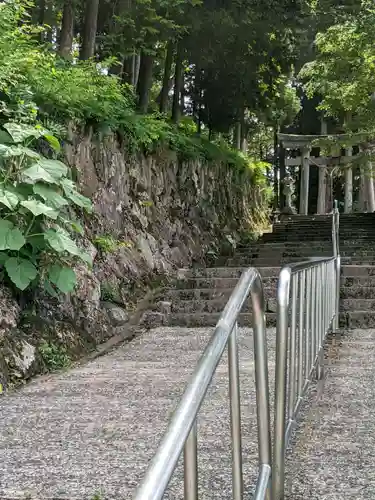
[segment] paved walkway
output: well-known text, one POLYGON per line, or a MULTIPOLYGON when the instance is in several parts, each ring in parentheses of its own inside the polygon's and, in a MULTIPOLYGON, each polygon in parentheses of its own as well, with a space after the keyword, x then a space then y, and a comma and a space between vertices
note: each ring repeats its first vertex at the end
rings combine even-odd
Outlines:
MULTIPOLYGON (((165 429, 169 417, 213 329, 167 329, 153 330, 101 358, 66 372, 40 378, 21 389, 0 399, 1 422, 0 441, 0 499, 53 499, 80 500, 91 499, 100 492, 102 499, 130 499, 165 429)), ((336 346, 329 349, 326 383, 311 391, 287 464, 287 498, 291 500, 354 500, 375 499, 375 330, 357 331, 344 335, 336 346)), ((227 368, 224 356, 200 415, 199 425, 200 499, 229 499, 231 483, 227 368)), ((252 333, 246 329, 240 329, 241 368, 246 492, 251 493, 257 469, 255 399, 254 391, 252 333)), ((181 469, 179 469, 165 498, 176 500, 182 497, 181 469)), ((269 330, 271 380, 274 375, 274 330, 269 330)))
MULTIPOLYGON (((167 329, 154 330, 94 361, 66 372, 38 379, 13 394, 6 395, 0 399, 1 422, 0 441, 0 499, 29 498, 33 500, 50 499, 85 500, 100 492, 103 499, 130 499, 165 429, 170 414, 183 391, 185 384, 214 329, 167 329)), ((203 498, 221 499, 230 497, 231 471, 227 368, 224 356, 199 419, 200 489, 203 498)), ((252 332, 241 328, 240 338, 243 409, 245 472, 248 491, 254 482, 257 462, 256 449, 256 413, 253 374, 252 332)), ((177 474, 167 497, 174 500, 182 497, 181 475, 177 474)))
POLYGON ((310 400, 305 406, 302 417, 287 465, 288 493, 287 498, 291 500, 375 500, 375 330, 354 330, 340 336, 330 347, 327 352, 327 365, 325 382, 311 391, 310 400))

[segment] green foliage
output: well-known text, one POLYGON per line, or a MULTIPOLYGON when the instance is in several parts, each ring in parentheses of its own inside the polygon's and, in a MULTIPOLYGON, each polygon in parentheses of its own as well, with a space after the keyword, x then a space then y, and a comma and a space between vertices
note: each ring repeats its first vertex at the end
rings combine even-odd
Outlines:
POLYGON ((347 15, 345 19, 317 35, 316 40, 317 55, 315 60, 305 65, 301 71, 300 75, 305 81, 305 87, 309 96, 320 95, 321 99, 320 108, 329 115, 334 116, 345 122, 348 128, 354 130, 370 130, 374 129, 375 112, 373 76, 374 72, 375 48, 375 10, 372 4, 366 1, 362 1, 361 15, 347 15))
POLYGON ((115 239, 112 235, 102 235, 94 238, 93 242, 100 251, 104 253, 112 253, 116 252, 120 248, 124 247, 129 248, 131 243, 115 239))
POLYGON ((52 371, 68 368, 71 364, 71 360, 64 346, 55 344, 51 342, 45 341, 39 345, 39 351, 47 368, 52 371))
MULTIPOLYGON (((107 72, 114 65, 113 55, 125 56, 138 48, 157 57, 168 38, 181 34, 197 41, 201 36, 205 39, 204 27, 200 22, 193 28, 196 9, 201 9, 199 1, 175 0, 172 4, 161 1, 155 4, 139 1, 123 16, 112 14, 103 21, 103 26, 112 26, 113 21, 117 26, 106 39, 102 56, 100 62, 71 60, 62 60, 49 46, 38 43, 36 34, 45 28, 32 26, 29 18, 30 6, 22 0, 13 0, 0 5, 0 60, 5 61, 0 66, 0 122, 18 123, 19 131, 13 126, 13 135, 20 133, 28 140, 36 141, 42 137, 58 152, 60 145, 55 136, 65 139, 67 126, 91 124, 102 133, 118 131, 123 138, 126 148, 131 152, 142 151, 149 154, 166 147, 175 151, 181 159, 223 162, 241 170, 248 169, 255 171, 254 180, 262 178, 261 169, 256 159, 251 159, 235 150, 225 141, 213 142, 197 133, 197 125, 192 117, 184 117, 178 125, 171 124, 164 115, 136 115, 134 88, 107 72), (123 49, 106 51, 105 47, 113 47, 122 40, 123 49), (132 40, 121 39, 125 32, 132 40)), ((206 76, 209 77, 213 64, 217 70, 215 78, 201 81, 211 93, 210 82, 222 76, 223 92, 226 107, 231 107, 235 113, 239 105, 256 106, 269 103, 280 89, 282 67, 276 57, 266 63, 264 53, 267 48, 277 47, 277 33, 283 31, 281 25, 271 33, 264 33, 264 21, 258 7, 254 5, 245 12, 252 15, 256 12, 257 25, 251 41, 252 48, 246 60, 236 61, 241 55, 232 34, 226 55, 230 58, 235 49, 235 65, 230 71, 236 80, 228 82, 226 69, 224 74, 215 65, 221 64, 222 54, 218 44, 214 62, 206 51, 201 55, 206 76), (233 92, 248 96, 239 100, 228 94, 229 83, 234 83, 233 92), (265 82, 266 75, 273 71, 273 81, 265 82), (260 100, 250 101, 259 94, 263 96, 260 100), (237 77, 237 70, 242 72, 242 80, 237 77), (260 93, 258 82, 263 82, 260 93)), ((66 167, 54 160, 39 157, 32 149, 18 149, 7 143, 8 137, 6 130, 0 131, 0 139, 4 156, 10 155, 22 157, 22 173, 24 185, 34 183, 33 199, 17 200, 14 193, 0 191, 0 196, 8 209, 15 203, 35 216, 57 221, 61 211, 66 211, 70 203, 86 210, 90 208, 89 202, 77 192, 70 180, 66 178, 66 167)), ((240 29, 242 49, 248 46, 249 28, 229 6, 225 14, 216 15, 208 9, 206 20, 214 19, 216 28, 224 16, 227 20, 226 28, 220 31, 219 44, 223 42, 231 26, 240 29)), ((60 232, 54 236, 49 232, 45 240, 58 253, 67 244, 60 232)), ((196 51, 186 41, 186 53, 192 61, 196 60, 196 51)), ((215 113, 210 103, 203 103, 212 118, 215 113)), ((206 120, 212 130, 221 128, 214 123, 206 120)), ((69 246, 69 251, 73 256, 78 251, 69 246)), ((227 126, 232 124, 236 119, 233 115, 227 126)), ((223 105, 218 99, 217 103, 222 109, 223 105)), ((23 148, 29 147, 22 143, 23 148)))
POLYGON ((57 292, 68 293, 73 290, 76 282, 76 276, 71 268, 72 258, 76 257, 91 265, 91 257, 79 248, 70 234, 72 228, 80 229, 69 217, 70 207, 82 208, 89 212, 91 208, 90 201, 81 195, 68 177, 69 173, 68 167, 59 160, 44 157, 31 147, 41 138, 46 139, 58 152, 60 148, 58 140, 47 131, 41 128, 12 122, 7 122, 3 127, 0 145, 0 263, 3 275, 19 290, 24 290, 30 286, 42 285, 51 294, 56 296, 57 292))
POLYGON ((108 66, 104 61, 99 69, 91 62, 80 62, 75 64, 63 63, 57 60, 53 54, 46 54, 42 65, 30 71, 30 86, 34 99, 42 114, 58 121, 65 119, 71 119, 80 122, 93 122, 115 127, 134 106, 133 91, 129 86, 120 83, 116 77, 106 75, 101 72, 108 66))
POLYGON ((112 283, 108 281, 104 280, 101 284, 101 300, 115 303, 122 304, 123 302, 121 295, 119 286, 112 283))
POLYGON ((52 52, 37 44, 34 30, 27 23, 27 3, 14 1, 0 5, 0 59, 2 63, 0 67, 0 111, 10 119, 32 122, 37 118, 41 120, 48 119, 65 124, 66 120, 70 119, 83 123, 88 121, 115 126, 123 115, 134 106, 133 92, 129 85, 123 85, 114 77, 106 76, 105 71, 112 61, 102 61, 100 67, 91 62, 75 62, 74 64, 61 60, 52 52))
POLYGON ((163 120, 157 115, 142 115, 132 114, 126 122, 122 124, 123 130, 130 149, 134 151, 141 149, 148 153, 152 153, 158 150, 166 147, 177 153, 182 160, 201 160, 205 162, 215 162, 228 164, 240 170, 250 169, 259 174, 264 172, 265 164, 251 158, 237 150, 233 149, 228 143, 222 140, 215 142, 210 141, 203 136, 199 136, 195 134, 195 130, 188 121, 183 122, 182 126, 176 126, 163 120))

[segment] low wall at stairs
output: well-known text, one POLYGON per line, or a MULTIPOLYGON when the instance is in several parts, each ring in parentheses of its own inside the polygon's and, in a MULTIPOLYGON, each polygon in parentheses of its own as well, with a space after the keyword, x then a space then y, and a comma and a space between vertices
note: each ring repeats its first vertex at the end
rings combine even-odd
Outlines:
POLYGON ((73 138, 71 144, 65 147, 67 161, 74 169, 84 194, 92 199, 95 214, 83 221, 87 237, 86 246, 94 258, 93 271, 76 266, 78 283, 74 293, 59 300, 47 298, 38 292, 15 297, 9 290, 0 287, 0 388, 15 385, 37 374, 66 366, 106 342, 111 344, 133 335, 138 324, 153 324, 156 312, 147 312, 153 289, 174 278, 178 268, 188 267, 197 262, 203 262, 208 250, 218 250, 223 243, 231 247, 244 231, 251 232, 266 222, 266 209, 260 188, 255 185, 251 171, 238 171, 232 166, 220 163, 207 165, 198 161, 182 162, 172 151, 165 151, 153 156, 129 155, 113 136, 102 140, 88 135, 73 138))

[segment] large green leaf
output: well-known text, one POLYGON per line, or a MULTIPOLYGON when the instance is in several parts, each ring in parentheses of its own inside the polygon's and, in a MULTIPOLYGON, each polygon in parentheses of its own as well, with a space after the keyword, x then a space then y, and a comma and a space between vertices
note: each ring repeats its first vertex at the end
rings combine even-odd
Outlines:
POLYGON ((16 144, 18 145, 14 145, 6 146, 7 149, 2 151, 1 155, 6 158, 10 158, 14 157, 25 156, 32 159, 37 160, 41 158, 40 154, 33 150, 20 144, 16 144))
POLYGON ((58 216, 58 212, 49 206, 37 200, 32 199, 28 199, 30 200, 23 201, 19 204, 24 207, 28 209, 34 216, 45 215, 45 216, 55 220, 58 216))
POLYGON ((14 210, 17 206, 20 200, 16 193, 5 188, 0 187, 0 203, 4 205, 11 210, 14 210))
POLYGON ((26 243, 25 239, 23 235, 19 229, 15 227, 13 223, 9 221, 4 219, 0 219, 0 250, 19 250, 26 243))
POLYGON ((29 126, 29 125, 11 122, 8 122, 3 126, 11 136, 15 143, 21 143, 25 140, 29 138, 39 138, 43 135, 43 131, 42 131, 34 126, 29 126))
POLYGON ((61 292, 65 293, 69 293, 73 291, 76 284, 76 274, 72 269, 68 267, 64 267, 57 265, 52 265, 49 269, 48 275, 49 279, 61 292))
POLYGON ((38 163, 41 167, 45 169, 51 176, 57 180, 61 179, 61 177, 66 176, 68 172, 68 168, 65 164, 58 160, 48 159, 43 159, 38 162, 38 163))
POLYGON ((62 217, 60 217, 60 221, 67 227, 77 233, 81 235, 83 235, 84 234, 84 230, 80 223, 76 221, 66 219, 62 217))
POLYGON ((92 259, 90 255, 80 249, 76 244, 70 237, 67 232, 60 228, 58 230, 50 229, 46 231, 45 236, 46 240, 54 250, 60 253, 65 251, 72 255, 78 256, 84 261, 92 265, 92 259))
POLYGON ((31 181, 33 183, 39 181, 43 181, 51 184, 56 183, 56 179, 37 163, 23 171, 22 173, 24 178, 26 182, 30 182, 31 181))
POLYGON ((65 195, 76 205, 84 209, 88 212, 92 212, 92 204, 90 200, 86 197, 80 194, 75 188, 74 184, 71 180, 63 178, 60 184, 63 188, 65 195))
POLYGON ((63 176, 67 175, 68 169, 66 165, 61 162, 57 160, 41 159, 34 165, 26 169, 21 173, 32 182, 43 181, 50 184, 58 182, 63 176))
POLYGON ((4 265, 9 277, 17 287, 21 290, 25 290, 30 283, 34 280, 37 275, 37 270, 35 266, 28 260, 17 257, 11 257, 7 259, 4 265))
POLYGON ((0 252, 0 265, 4 265, 5 261, 9 258, 9 256, 7 252, 0 252))
POLYGON ((53 207, 59 210, 63 206, 68 205, 68 201, 62 196, 51 186, 42 183, 38 183, 33 186, 33 190, 35 194, 39 195, 41 197, 53 207))
POLYGON ((9 149, 9 146, 8 146, 4 144, 0 144, 0 157, 6 157, 7 154, 9 149))
POLYGON ((0 143, 5 144, 11 144, 14 142, 10 134, 5 130, 0 130, 0 143))
POLYGON ((54 136, 50 134, 45 134, 44 137, 49 143, 50 145, 55 151, 60 152, 61 148, 59 140, 54 136))

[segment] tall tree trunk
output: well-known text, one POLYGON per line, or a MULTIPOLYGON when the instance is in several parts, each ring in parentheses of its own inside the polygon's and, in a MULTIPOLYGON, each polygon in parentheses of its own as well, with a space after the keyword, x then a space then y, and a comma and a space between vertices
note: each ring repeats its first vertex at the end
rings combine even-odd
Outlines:
POLYGON ((180 97, 180 112, 181 116, 184 116, 185 114, 185 99, 186 95, 185 82, 185 75, 183 70, 182 72, 182 79, 180 97))
POLYGON ((122 77, 122 81, 125 83, 132 84, 132 83, 134 79, 134 55, 130 55, 132 56, 125 57, 122 64, 120 73, 119 73, 122 77))
POLYGON ((168 99, 170 87, 170 78, 173 59, 174 45, 172 41, 169 41, 167 47, 165 60, 163 80, 162 88, 160 96, 160 102, 159 109, 161 113, 166 113, 168 106, 168 99))
POLYGON ((70 59, 72 55, 73 36, 74 20, 74 15, 73 0, 65 0, 63 11, 60 39, 59 48, 58 52, 60 56, 66 59, 70 59))
MULTIPOLYGON (((39 2, 37 2, 36 7, 34 11, 35 13, 33 17, 35 23, 42 27, 45 23, 46 5, 46 1, 44 0, 39 0, 39 2)), ((46 33, 44 30, 39 33, 39 37, 38 37, 41 43, 45 42, 46 40, 46 33)))
POLYGON ((279 125, 275 124, 274 129, 274 159, 273 163, 274 163, 273 167, 274 173, 273 171, 274 181, 274 208, 276 211, 279 207, 279 184, 278 173, 279 153, 278 130, 278 126, 279 125))
POLYGON ((247 131, 245 123, 245 109, 244 107, 241 111, 241 116, 240 123, 241 127, 240 134, 241 134, 240 141, 240 150, 245 153, 246 153, 247 149, 247 131))
MULTIPOLYGON (((285 158, 286 152, 284 146, 281 144, 279 148, 279 172, 280 178, 280 204, 279 206, 281 211, 285 207, 285 203, 284 184, 283 182, 286 176, 286 171, 285 158)), ((299 193, 299 197, 301 197, 301 191, 300 186, 301 182, 299 182, 299 187, 298 185, 299 193)))
POLYGON ((124 79, 124 81, 126 81, 124 78, 124 61, 117 61, 117 63, 112 65, 109 69, 109 74, 112 75, 120 77, 124 79))
POLYGON ((135 54, 134 57, 134 71, 133 78, 134 78, 132 83, 134 87, 135 88, 139 87, 138 86, 140 70, 141 55, 139 54, 135 54))
POLYGON ((201 84, 202 74, 200 60, 196 64, 195 68, 194 85, 194 89, 192 99, 192 106, 193 118, 197 125, 198 133, 201 134, 201 128, 202 96, 201 84))
POLYGON ((179 40, 177 48, 176 60, 175 69, 175 77, 173 98, 172 107, 172 120, 174 123, 178 123, 180 118, 181 112, 180 99, 183 82, 183 51, 182 42, 179 40))
POLYGON ((148 109, 149 99, 149 92, 151 88, 152 82, 153 60, 153 56, 143 53, 142 52, 140 63, 139 75, 138 86, 138 93, 139 99, 138 104, 138 108, 141 113, 146 113, 148 109))
POLYGON ((236 149, 240 150, 241 148, 241 123, 239 120, 235 125, 233 131, 233 147, 236 149))
POLYGON ((97 29, 98 14, 99 4, 99 0, 86 0, 85 9, 83 28, 82 42, 80 54, 80 59, 85 60, 89 59, 93 57, 95 52, 95 45, 97 29))
POLYGON ((40 0, 38 4, 38 23, 41 27, 44 24, 45 20, 46 2, 45 0, 40 0))
POLYGON ((48 26, 48 27, 45 34, 45 41, 51 44, 53 43, 55 31, 57 27, 56 25, 57 25, 56 13, 54 10, 54 4, 50 1, 46 3, 44 21, 48 26))

